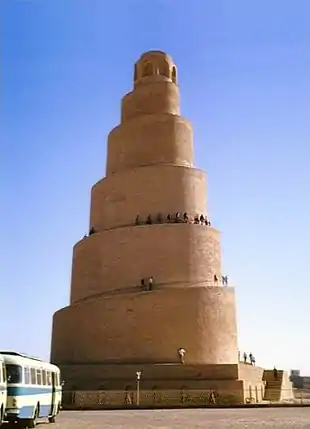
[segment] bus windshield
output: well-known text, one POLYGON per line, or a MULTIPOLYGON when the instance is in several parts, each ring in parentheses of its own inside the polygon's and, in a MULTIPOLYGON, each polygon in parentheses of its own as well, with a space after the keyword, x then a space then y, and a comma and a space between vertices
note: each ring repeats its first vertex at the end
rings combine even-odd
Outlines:
POLYGON ((22 382, 22 367, 18 365, 8 364, 6 366, 7 381, 9 384, 20 383, 22 382))

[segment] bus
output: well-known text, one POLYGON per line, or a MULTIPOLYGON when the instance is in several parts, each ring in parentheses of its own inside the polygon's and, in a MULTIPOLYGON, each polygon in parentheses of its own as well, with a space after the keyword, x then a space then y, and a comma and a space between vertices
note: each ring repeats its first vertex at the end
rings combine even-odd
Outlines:
POLYGON ((5 420, 14 423, 19 423, 19 426, 25 428, 35 428, 38 418, 48 418, 49 423, 54 423, 55 419, 61 408, 62 394, 62 384, 60 378, 60 371, 58 367, 52 364, 43 361, 39 359, 15 352, 5 351, 0 351, 5 364, 7 387, 7 400, 5 412, 5 420))
POLYGON ((0 354, 0 427, 4 421, 6 405, 7 401, 7 391, 6 374, 5 365, 3 357, 0 354))

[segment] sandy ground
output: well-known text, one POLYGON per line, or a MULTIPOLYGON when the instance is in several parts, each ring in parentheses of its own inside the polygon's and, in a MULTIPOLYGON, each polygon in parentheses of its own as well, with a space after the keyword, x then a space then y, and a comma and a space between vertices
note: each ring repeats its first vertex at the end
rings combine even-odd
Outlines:
POLYGON ((216 429, 223 429, 228 428, 233 429, 250 428, 248 429, 267 428, 296 429, 305 428, 310 429, 310 408, 269 408, 265 409, 220 409, 163 410, 97 411, 62 411, 58 417, 56 424, 46 424, 42 422, 37 429, 51 428, 49 429, 112 429, 110 428, 119 429, 150 429, 154 428, 167 429, 193 428, 216 429))

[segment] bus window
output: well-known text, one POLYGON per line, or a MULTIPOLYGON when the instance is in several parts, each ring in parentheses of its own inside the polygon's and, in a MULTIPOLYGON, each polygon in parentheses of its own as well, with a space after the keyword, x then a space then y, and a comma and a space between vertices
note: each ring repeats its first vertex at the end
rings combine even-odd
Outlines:
POLYGON ((23 372, 22 367, 18 365, 8 364, 6 366, 7 378, 7 382, 11 384, 17 383, 21 383, 22 381, 22 376, 23 372))
POLYGON ((42 383, 44 386, 47 385, 47 375, 46 370, 42 370, 42 383))
POLYGON ((53 385, 52 384, 51 372, 49 371, 47 371, 47 385, 49 386, 53 385))
POLYGON ((36 383, 36 370, 35 368, 31 368, 30 370, 31 380, 31 384, 35 385, 36 383))
POLYGON ((37 369, 36 371, 37 375, 37 385, 41 385, 42 383, 42 374, 41 369, 37 369))
POLYGON ((0 364, 0 383, 3 383, 4 379, 3 381, 3 364, 0 364))
POLYGON ((29 367, 25 367, 24 370, 24 383, 28 385, 31 384, 30 377, 30 371, 29 367))

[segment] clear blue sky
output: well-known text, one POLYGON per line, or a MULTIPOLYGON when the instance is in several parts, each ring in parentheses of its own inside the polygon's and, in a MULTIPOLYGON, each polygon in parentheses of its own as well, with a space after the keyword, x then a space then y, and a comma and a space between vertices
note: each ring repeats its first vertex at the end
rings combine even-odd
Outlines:
POLYGON ((223 265, 237 292, 240 349, 254 352, 260 365, 299 368, 310 375, 310 343, 309 339, 310 313, 309 247, 310 239, 310 105, 310 0, 156 0, 152 1, 140 0, 1 0, 2 40, 1 209, 1 258, 0 279, 2 298, 0 333, 0 348, 9 348, 49 358, 52 313, 68 303, 71 271, 72 246, 87 232, 91 186, 104 175, 107 134, 119 122, 121 97, 132 88, 133 64, 144 50, 157 49, 169 52, 178 65, 183 114, 194 122, 195 132, 196 165, 208 171, 210 214, 214 224, 222 230, 223 265))

